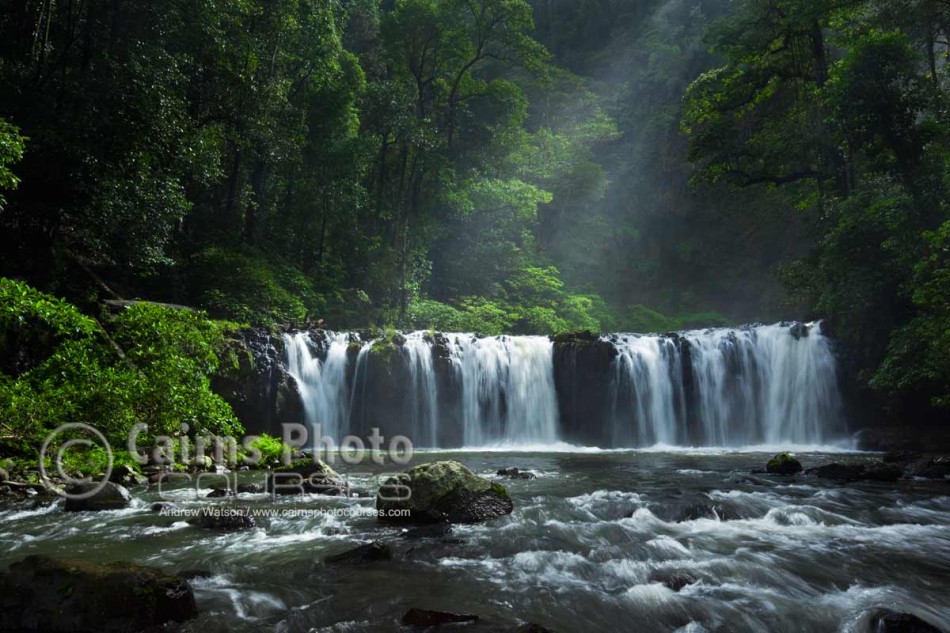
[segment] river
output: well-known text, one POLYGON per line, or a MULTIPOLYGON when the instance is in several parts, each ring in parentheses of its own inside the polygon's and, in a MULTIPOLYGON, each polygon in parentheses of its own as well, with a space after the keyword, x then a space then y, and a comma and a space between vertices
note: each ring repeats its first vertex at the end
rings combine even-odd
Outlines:
MULTIPOLYGON (((945 482, 910 481, 840 485, 806 476, 788 478, 747 474, 765 463, 767 452, 718 450, 552 450, 543 452, 467 451, 416 453, 413 463, 453 458, 491 478, 499 468, 514 466, 538 474, 533 480, 504 480, 516 506, 512 515, 483 524, 455 527, 447 535, 415 535, 395 526, 380 524, 372 514, 373 499, 283 498, 273 502, 266 494, 243 494, 233 501, 198 499, 194 488, 180 487, 165 495, 186 510, 216 502, 272 509, 340 509, 342 514, 268 518, 252 530, 229 533, 207 532, 180 518, 156 515, 149 507, 160 498, 156 489, 133 489, 133 508, 95 513, 63 513, 60 502, 36 509, 8 508, 0 512, 0 562, 4 565, 31 553, 104 561, 129 560, 175 572, 203 569, 212 576, 193 581, 201 616, 182 626, 182 631, 394 631, 408 607, 478 614, 482 618, 464 631, 499 631, 529 620, 559 632, 651 631, 865 631, 868 610, 879 606, 912 613, 950 630, 950 491, 945 482), (370 541, 387 541, 396 553, 394 559, 360 566, 329 566, 324 558, 370 541)), ((812 451, 798 454, 806 468, 836 457, 812 451)), ((372 488, 376 479, 368 473, 354 476, 354 484, 372 488)), ((368 469, 337 464, 338 471, 351 474, 368 469)), ((244 472, 241 481, 260 481, 261 473, 244 472)))

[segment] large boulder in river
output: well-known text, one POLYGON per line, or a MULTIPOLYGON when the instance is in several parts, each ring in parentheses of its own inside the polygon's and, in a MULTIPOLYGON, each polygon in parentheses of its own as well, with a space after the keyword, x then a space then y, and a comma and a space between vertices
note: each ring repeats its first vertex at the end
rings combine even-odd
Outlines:
POLYGON ((266 480, 266 491, 281 495, 304 494, 316 494, 336 496, 343 494, 347 484, 342 477, 328 465, 319 458, 299 460, 287 466, 276 469, 266 480))
POLYGON ((777 454, 767 462, 766 470, 769 474, 784 475, 793 475, 802 472, 803 468, 800 462, 788 452, 777 454))
POLYGON ((889 483, 895 482, 903 476, 903 469, 896 465, 879 462, 875 462, 867 464, 861 463, 834 462, 807 470, 805 474, 814 475, 820 478, 834 480, 840 482, 871 481, 889 483))
POLYGON ((376 501, 376 507, 380 512, 379 519, 385 521, 430 523, 434 522, 471 523, 483 521, 512 513, 513 504, 504 487, 478 476, 460 462, 444 461, 417 465, 396 478, 388 480, 380 489, 376 501), (407 516, 395 516, 401 512, 406 512, 407 516))
POLYGON ((120 485, 109 482, 101 483, 90 482, 73 485, 66 489, 65 511, 94 511, 122 509, 128 507, 132 502, 131 496, 127 489, 120 485))
POLYGON ((83 561, 32 555, 12 565, 0 577, 0 631, 49 631, 114 632, 157 630, 166 622, 187 620, 198 615, 193 590, 185 579, 167 574, 157 569, 125 563, 100 564, 83 561))

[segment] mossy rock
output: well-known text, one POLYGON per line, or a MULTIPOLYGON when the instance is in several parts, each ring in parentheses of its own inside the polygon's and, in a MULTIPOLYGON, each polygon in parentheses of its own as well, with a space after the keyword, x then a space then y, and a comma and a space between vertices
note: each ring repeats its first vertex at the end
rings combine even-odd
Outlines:
POLYGON ((100 564, 91 562, 32 555, 19 562, 12 564, 7 572, 0 574, 0 630, 69 631, 96 632, 158 630, 167 622, 180 622, 196 617, 197 611, 193 590, 185 579, 167 574, 161 570, 127 563, 100 564))
POLYGON ((776 455, 768 461, 766 469, 769 474, 786 475, 793 475, 802 472, 803 468, 801 463, 789 453, 785 452, 776 455))
POLYGON ((346 483, 342 477, 326 463, 318 459, 305 459, 292 462, 290 465, 278 468, 268 477, 265 491, 283 495, 310 493, 337 496, 343 493, 346 483))
POLYGON ((442 461, 415 466, 397 478, 391 479, 381 486, 376 502, 376 508, 384 513, 408 510, 408 516, 388 516, 381 514, 379 519, 384 521, 426 523, 440 522, 461 523, 473 523, 487 520, 512 513, 513 504, 504 486, 478 476, 461 463, 453 461, 442 461))

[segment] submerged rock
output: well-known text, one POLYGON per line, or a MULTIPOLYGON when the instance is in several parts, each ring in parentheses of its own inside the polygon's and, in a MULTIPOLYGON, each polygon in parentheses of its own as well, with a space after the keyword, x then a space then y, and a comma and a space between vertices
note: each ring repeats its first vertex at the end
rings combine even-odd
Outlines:
POLYGON ((328 564, 342 564, 357 565, 389 560, 393 559, 393 553, 391 548, 387 545, 377 542, 362 545, 353 549, 334 555, 327 557, 324 562, 328 564))
POLYGON ((529 471, 522 471, 515 467, 511 467, 507 468, 503 468, 497 471, 497 476, 513 479, 522 479, 526 480, 535 479, 536 475, 529 471))
POLYGON ((242 494, 246 493, 249 494, 256 494, 265 492, 266 490, 265 486, 261 484, 247 483, 239 483, 237 486, 237 493, 242 494))
POLYGON ((941 630, 916 616, 906 613, 900 613, 885 609, 879 609, 870 615, 868 633, 943 633, 941 630))
POLYGON ((402 625, 424 628, 436 627, 456 623, 474 622, 478 620, 480 616, 469 614, 460 614, 420 609, 416 608, 410 608, 402 618, 402 625))
POLYGON ((889 483, 898 481, 903 475, 903 469, 897 465, 882 463, 874 463, 867 466, 863 475, 863 479, 870 481, 889 483))
POLYGON ((697 582, 696 578, 685 572, 680 572, 660 570, 655 570, 650 577, 651 581, 660 583, 674 592, 679 592, 684 588, 697 582))
POLYGON ((793 475, 802 472, 803 469, 801 463, 793 456, 786 452, 778 454, 768 461, 766 468, 767 473, 781 475, 793 475))
POLYGON ((90 482, 70 486, 66 491, 67 495, 64 506, 64 510, 69 512, 78 511, 92 511, 113 510, 126 508, 131 504, 132 498, 127 489, 120 485, 109 482, 102 483, 90 482), (78 498, 74 495, 86 495, 93 493, 89 496, 78 498))
POLYGON ((554 633, 552 630, 534 623, 527 623, 510 630, 510 633, 554 633))
POLYGON ((43 631, 76 631, 85 632, 154 630, 171 621, 181 622, 196 617, 197 611, 193 590, 184 578, 167 574, 157 569, 125 563, 100 564, 83 561, 32 555, 19 562, 12 564, 7 572, 0 574, 0 630, 43 631))
POLYGON ((433 522, 470 523, 483 521, 512 513, 513 504, 504 487, 476 475, 461 463, 448 461, 418 465, 396 478, 388 480, 380 489, 376 502, 377 510, 381 511, 380 520, 429 523, 433 522), (408 516, 396 516, 394 512, 407 512, 408 516))
POLYGON ((266 484, 266 491, 281 495, 305 494, 305 493, 336 496, 343 494, 346 488, 346 484, 342 477, 328 465, 319 459, 306 459, 295 462, 288 466, 277 469, 268 478, 266 484))

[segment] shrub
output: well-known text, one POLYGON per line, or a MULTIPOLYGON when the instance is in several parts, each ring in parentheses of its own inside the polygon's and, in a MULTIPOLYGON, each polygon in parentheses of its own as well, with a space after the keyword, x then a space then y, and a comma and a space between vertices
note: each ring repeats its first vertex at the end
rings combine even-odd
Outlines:
POLYGON ((18 282, 0 278, 0 325, 17 340, 17 330, 40 323, 56 336, 51 355, 18 375, 0 375, 0 429, 4 438, 0 449, 16 454, 33 455, 50 430, 68 422, 81 422, 100 429, 115 447, 124 446, 131 426, 142 421, 150 427, 141 439, 160 434, 174 435, 188 433, 237 434, 241 429, 228 404, 210 390, 210 376, 217 368, 218 351, 223 347, 223 333, 230 325, 208 320, 205 314, 141 303, 126 308, 103 328, 70 305, 18 282))

